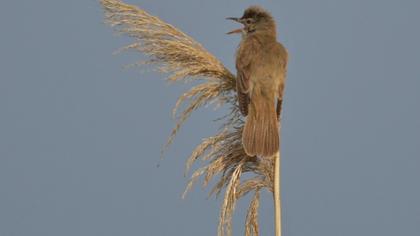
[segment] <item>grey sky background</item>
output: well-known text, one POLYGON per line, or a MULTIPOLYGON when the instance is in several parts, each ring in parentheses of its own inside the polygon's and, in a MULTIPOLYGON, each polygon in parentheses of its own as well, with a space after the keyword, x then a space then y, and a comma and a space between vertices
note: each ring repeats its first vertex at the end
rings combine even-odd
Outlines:
MULTIPOLYGON (((138 235, 145 236, 188 235, 216 235, 220 200, 207 199, 207 191, 196 187, 184 201, 180 197, 188 180, 183 175, 185 159, 194 146, 204 137, 215 133, 217 124, 210 122, 225 112, 209 107, 196 112, 179 134, 160 168, 156 168, 161 148, 173 125, 170 114, 176 98, 188 85, 167 86, 160 74, 136 69, 124 70, 122 66, 140 59, 141 55, 132 53, 113 56, 112 52, 131 41, 124 37, 116 37, 108 26, 103 24, 103 13, 97 0, 58 1, 54 0, 0 1, 0 236, 91 236, 138 235)), ((258 1, 260 5, 270 10, 278 22, 279 40, 285 44, 291 56, 285 99, 282 134, 282 170, 283 228, 286 236, 373 236, 418 235, 420 231, 420 91, 420 27, 420 1, 363 0, 341 1, 326 0, 258 1)), ((157 0, 151 1, 129 0, 135 4, 171 23, 195 38, 233 71, 234 53, 240 38, 223 34, 237 26, 223 19, 228 16, 240 16, 245 8, 257 1, 202 1, 190 0, 168 1, 157 0)), ((264 193, 260 211, 261 235, 273 235, 271 194, 264 193)), ((235 235, 242 235, 246 200, 238 205, 234 222, 235 235)))

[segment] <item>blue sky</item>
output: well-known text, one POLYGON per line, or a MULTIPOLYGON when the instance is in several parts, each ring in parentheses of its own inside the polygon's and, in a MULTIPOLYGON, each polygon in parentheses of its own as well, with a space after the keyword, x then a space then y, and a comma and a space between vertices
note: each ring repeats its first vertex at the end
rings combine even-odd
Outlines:
MULTIPOLYGON (((0 235, 11 236, 140 235, 144 236, 187 235, 216 235, 220 199, 207 199, 207 191, 196 187, 184 201, 180 198, 188 178, 183 177, 184 162, 192 148, 203 138, 214 133, 217 125, 211 121, 224 113, 223 109, 216 111, 210 107, 197 111, 182 130, 160 167, 156 169, 161 149, 174 123, 169 115, 176 99, 188 85, 167 86, 161 74, 135 69, 124 70, 122 66, 139 60, 143 56, 132 53, 113 56, 112 52, 131 41, 124 37, 118 37, 103 23, 103 13, 98 1, 21 0, 0 2, 0 27, 2 31, 0 50, 0 235)), ((420 191, 418 187, 420 176, 420 88, 419 67, 420 57, 419 2, 413 0, 285 1, 258 1, 260 5, 271 11, 278 23, 278 38, 289 49, 290 57, 282 130, 282 168, 283 230, 286 236, 417 235, 420 231, 420 191)), ((228 16, 240 16, 245 8, 257 1, 157 1, 130 0, 128 1, 173 24, 198 40, 234 72, 234 53, 240 38, 224 35, 236 25, 224 19, 228 16)), ((263 193, 260 213, 261 235, 273 235, 271 194, 263 193)), ((242 233, 246 200, 239 203, 234 220, 235 236, 242 233)))

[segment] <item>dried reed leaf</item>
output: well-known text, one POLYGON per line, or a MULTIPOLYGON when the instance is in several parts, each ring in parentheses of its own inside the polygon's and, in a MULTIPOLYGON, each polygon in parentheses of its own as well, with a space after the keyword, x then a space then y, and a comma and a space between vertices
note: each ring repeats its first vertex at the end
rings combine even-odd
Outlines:
POLYGON ((227 235, 232 235, 232 224, 231 224, 233 212, 235 207, 237 198, 236 197, 236 191, 240 181, 240 177, 242 173, 242 168, 243 162, 240 162, 236 167, 232 173, 230 180, 226 189, 224 200, 222 204, 219 220, 218 235, 222 236, 227 235))
POLYGON ((205 157, 202 158, 206 159, 212 156, 220 147, 219 143, 224 140, 226 133, 226 131, 222 131, 222 132, 214 136, 204 139, 193 151, 191 155, 186 162, 186 167, 185 174, 187 174, 193 163, 209 149, 212 149, 209 154, 205 157))
POLYGON ((245 227, 245 236, 259 236, 258 216, 259 200, 260 191, 257 189, 252 199, 247 213, 245 227))

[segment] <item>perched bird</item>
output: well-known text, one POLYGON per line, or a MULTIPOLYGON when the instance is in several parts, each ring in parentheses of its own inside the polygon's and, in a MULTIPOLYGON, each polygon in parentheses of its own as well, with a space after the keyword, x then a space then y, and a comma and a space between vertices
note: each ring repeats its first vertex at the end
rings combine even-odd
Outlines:
POLYGON ((287 51, 281 43, 277 42, 276 35, 276 25, 274 20, 270 13, 258 6, 252 6, 247 8, 241 18, 236 18, 232 17, 226 18, 241 23, 244 27, 230 32, 227 34, 239 33, 243 35, 236 54, 236 62, 237 76, 236 87, 240 111, 246 118, 242 136, 243 147, 246 153, 251 156, 259 156, 266 157, 274 155, 279 149, 279 134, 278 123, 280 116, 287 67, 288 55, 287 51))

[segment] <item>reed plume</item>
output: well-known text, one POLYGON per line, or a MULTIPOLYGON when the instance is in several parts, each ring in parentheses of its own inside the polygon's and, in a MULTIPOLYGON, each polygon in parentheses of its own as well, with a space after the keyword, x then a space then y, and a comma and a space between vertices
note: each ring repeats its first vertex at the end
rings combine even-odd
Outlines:
POLYGON ((224 189, 224 196, 220 212, 218 230, 218 236, 232 236, 232 217, 237 200, 249 193, 253 195, 247 213, 245 225, 245 236, 259 235, 258 212, 261 190, 266 189, 273 192, 274 184, 274 160, 270 158, 262 158, 247 156, 242 145, 242 131, 244 123, 236 103, 235 87, 236 77, 216 58, 201 45, 193 39, 173 26, 137 7, 126 4, 119 0, 100 0, 105 12, 106 22, 113 27, 118 33, 132 37, 135 41, 121 50, 133 50, 143 53, 148 56, 148 60, 135 63, 135 65, 152 65, 159 71, 167 75, 167 80, 175 82, 182 81, 198 81, 199 83, 180 96, 173 111, 173 115, 176 119, 176 123, 164 148, 171 144, 178 131, 194 110, 207 104, 214 103, 220 106, 227 106, 230 112, 222 120, 221 130, 213 136, 204 139, 192 152, 186 162, 186 174, 197 160, 202 160, 203 166, 194 171, 183 195, 183 198, 201 176, 204 188, 215 179, 215 184, 211 189, 209 195, 221 195, 224 189), (251 173, 248 178, 244 178, 244 173, 251 173), (182 104, 185 104, 185 108, 178 112, 182 104))

